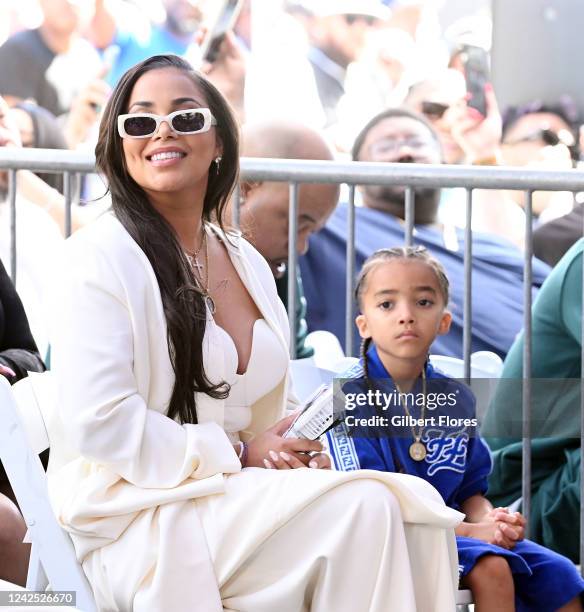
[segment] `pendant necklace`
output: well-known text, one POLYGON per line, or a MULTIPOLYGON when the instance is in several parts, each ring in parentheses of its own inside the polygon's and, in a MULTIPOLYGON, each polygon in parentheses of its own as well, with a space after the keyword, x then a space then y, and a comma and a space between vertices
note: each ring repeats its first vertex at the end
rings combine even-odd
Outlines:
MULTIPOLYGON (((424 425, 422 424, 417 431, 415 426, 411 425, 412 434, 414 441, 409 448, 409 455, 413 460, 418 462, 424 460, 427 454, 427 449, 424 443, 421 441, 424 425)), ((425 415, 426 403, 426 377, 425 366, 422 371, 423 403, 420 419, 423 421, 425 415)), ((410 420, 413 419, 407 406, 407 400, 402 405, 401 397, 402 393, 396 382, 395 386, 398 392, 398 403, 404 410, 410 420)))
POLYGON ((186 258, 194 274, 195 278, 203 296, 205 304, 211 315, 215 314, 216 309, 214 301, 209 292, 210 279, 207 233, 203 224, 203 236, 201 246, 192 254, 185 251, 186 258), (203 249, 205 261, 204 265, 198 261, 198 255, 203 249), (200 271, 205 268, 205 275, 200 271))

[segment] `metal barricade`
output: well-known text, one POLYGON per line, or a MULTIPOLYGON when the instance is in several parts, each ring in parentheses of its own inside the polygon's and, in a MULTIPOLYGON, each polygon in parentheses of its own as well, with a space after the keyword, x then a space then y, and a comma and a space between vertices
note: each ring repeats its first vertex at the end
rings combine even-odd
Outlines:
MULTIPOLYGON (((414 224, 415 187, 445 188, 461 187, 466 190, 466 219, 464 259, 465 271, 463 354, 465 378, 470 379, 470 367, 472 316, 471 308, 472 286, 472 221, 473 189, 520 190, 525 194, 524 311, 523 398, 523 458, 522 503, 524 515, 529 516, 531 504, 531 466, 532 322, 532 195, 534 191, 557 191, 584 192, 584 173, 579 171, 547 171, 518 168, 318 161, 241 158, 241 179, 245 181, 269 181, 290 183, 288 275, 288 309, 291 337, 296 337, 295 312, 297 255, 295 250, 298 206, 298 186, 302 183, 324 183, 347 184, 349 188, 349 212, 347 224, 346 317, 346 354, 353 352, 351 332, 354 318, 353 289, 355 270, 355 185, 405 185, 405 244, 412 245, 414 224)), ((65 178, 66 234, 71 232, 72 182, 81 174, 94 172, 95 159, 92 155, 66 151, 0 148, 0 170, 9 170, 9 203, 11 208, 12 274, 14 279, 16 255, 16 171, 20 169, 48 172, 63 173, 65 178)), ((584 465, 584 393, 581 393, 581 465, 584 465)), ((581 527, 580 548, 581 567, 584 560, 584 504, 581 503, 580 520, 581 527)), ((239 196, 236 188, 233 222, 239 224, 239 196)), ((583 312, 582 365, 581 379, 584 379, 584 316, 583 312)), ((581 500, 584 500, 584 479, 581 478, 581 500)), ((291 341, 291 357, 295 358, 295 343, 291 341)))

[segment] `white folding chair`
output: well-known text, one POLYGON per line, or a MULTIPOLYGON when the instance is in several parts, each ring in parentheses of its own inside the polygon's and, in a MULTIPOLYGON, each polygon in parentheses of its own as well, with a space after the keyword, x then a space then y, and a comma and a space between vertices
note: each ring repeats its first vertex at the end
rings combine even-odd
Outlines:
POLYGON ((457 612, 469 612, 470 609, 469 606, 474 603, 473 600, 471 591, 467 589, 462 589, 457 592, 456 601, 456 608, 457 612))
POLYGON ((318 330, 308 334, 305 341, 306 345, 314 350, 314 365, 321 368, 331 370, 333 365, 345 356, 344 351, 339 341, 335 335, 330 332, 323 330, 318 330))
POLYGON ((335 373, 330 370, 316 366, 312 357, 303 359, 291 360, 290 365, 290 371, 294 393, 302 405, 322 384, 331 384, 335 373))
MULTIPOLYGON (((16 384, 13 390, 4 377, 0 376, 0 457, 28 528, 26 541, 32 544, 26 589, 45 590, 49 586, 51 591, 76 591, 76 608, 85 612, 96 612, 96 607, 92 590, 78 561, 70 537, 58 524, 49 501, 46 475, 37 454, 49 448, 49 440, 43 414, 40 407, 55 402, 39 402, 32 384, 33 376, 43 376, 43 384, 49 381, 50 373, 32 375, 16 384)), ((48 390, 52 386, 42 384, 48 390)))

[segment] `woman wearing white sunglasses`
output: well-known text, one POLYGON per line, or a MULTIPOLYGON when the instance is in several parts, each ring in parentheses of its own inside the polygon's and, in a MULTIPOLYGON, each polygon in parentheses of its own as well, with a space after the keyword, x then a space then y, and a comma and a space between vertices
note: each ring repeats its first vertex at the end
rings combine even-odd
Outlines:
POLYGON ((59 521, 71 535, 101 610, 298 612, 304 610, 343 612, 452 610, 454 605, 456 561, 452 528, 460 516, 446 508, 432 487, 409 477, 378 472, 337 473, 321 469, 330 463, 321 451, 319 442, 281 437, 292 419, 283 415, 294 402, 289 392, 287 319, 267 263, 238 233, 225 230, 221 217, 238 175, 238 130, 226 102, 212 85, 176 56, 155 56, 134 67, 122 77, 105 110, 96 151, 97 164, 108 180, 114 209, 69 239, 55 317, 52 359, 59 386, 60 425, 51 433, 50 492, 59 521))

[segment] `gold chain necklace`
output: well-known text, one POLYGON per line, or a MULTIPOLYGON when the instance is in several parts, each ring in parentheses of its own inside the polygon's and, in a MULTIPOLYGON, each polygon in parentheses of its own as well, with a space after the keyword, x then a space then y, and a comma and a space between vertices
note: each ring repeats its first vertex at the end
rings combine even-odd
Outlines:
POLYGON ((198 250, 191 254, 185 251, 185 254, 200 288, 206 305, 209 310, 211 315, 214 315, 216 311, 216 307, 214 301, 209 292, 210 281, 209 258, 208 252, 207 233, 204 225, 203 228, 203 237, 201 245, 198 250), (198 262, 198 256, 203 249, 205 260, 204 266, 198 262), (201 268, 205 268, 205 274, 201 274, 201 268))
MULTIPOLYGON (((416 432, 416 427, 412 424, 410 425, 414 441, 409 448, 409 456, 415 461, 423 461, 427 454, 427 450, 425 445, 421 440, 424 428, 423 424, 419 426, 419 430, 416 432)), ((426 409, 426 377, 425 366, 422 372, 422 382, 423 404, 420 419, 423 421, 426 409)), ((411 422, 412 418, 413 418, 407 406, 407 400, 402 405, 401 397, 402 393, 396 382, 395 386, 398 392, 398 403, 404 410, 411 422)))

